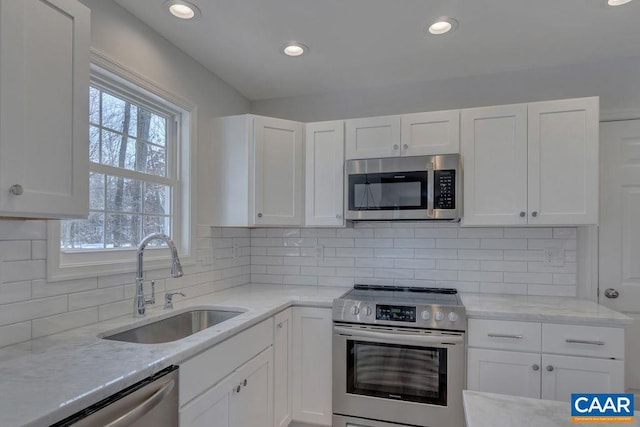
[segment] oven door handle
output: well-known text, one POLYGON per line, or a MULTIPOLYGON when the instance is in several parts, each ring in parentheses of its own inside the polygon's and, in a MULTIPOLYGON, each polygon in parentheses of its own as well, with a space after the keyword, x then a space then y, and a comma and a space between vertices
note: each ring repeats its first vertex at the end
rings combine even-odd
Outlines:
POLYGON ((357 330, 338 326, 334 326, 334 332, 341 335, 350 336, 354 338, 365 338, 387 343, 413 344, 424 345, 456 345, 464 343, 463 336, 454 335, 442 336, 435 336, 399 333, 392 333, 357 330))

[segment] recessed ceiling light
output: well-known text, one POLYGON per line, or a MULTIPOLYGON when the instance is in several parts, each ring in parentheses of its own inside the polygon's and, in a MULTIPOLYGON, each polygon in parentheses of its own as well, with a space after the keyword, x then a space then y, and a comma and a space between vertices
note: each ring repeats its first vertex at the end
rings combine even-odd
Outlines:
POLYGON ((165 3, 165 7, 167 7, 170 14, 178 18, 186 20, 190 20, 195 19, 201 16, 200 9, 195 5, 187 1, 179 0, 170 0, 165 3))
POLYGON ((608 0, 608 5, 611 6, 619 6, 630 2, 632 0, 608 0))
POLYGON ((455 19, 448 17, 440 17, 427 28, 427 31, 431 34, 436 35, 440 35, 445 34, 457 28, 457 22, 455 19))
POLYGON ((297 57, 302 55, 308 52, 309 48, 305 45, 301 43, 297 42, 289 42, 282 46, 282 51, 285 55, 293 57, 297 57))

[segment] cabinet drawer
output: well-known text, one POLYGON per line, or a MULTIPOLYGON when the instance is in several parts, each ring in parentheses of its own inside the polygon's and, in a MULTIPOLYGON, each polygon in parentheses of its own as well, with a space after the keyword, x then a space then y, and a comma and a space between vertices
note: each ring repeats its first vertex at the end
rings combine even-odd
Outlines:
POLYGON ((181 364, 179 381, 180 385, 180 407, 231 373, 239 366, 246 362, 272 344, 273 332, 273 319, 269 319, 220 343, 181 364))
POLYGON ((539 352, 541 347, 541 324, 534 322, 504 321, 478 319, 469 319, 468 324, 468 343, 469 347, 480 347, 496 349, 523 351, 539 352))
POLYGON ((607 358, 624 359, 624 329, 620 328, 573 325, 542 324, 542 352, 549 353, 607 358))

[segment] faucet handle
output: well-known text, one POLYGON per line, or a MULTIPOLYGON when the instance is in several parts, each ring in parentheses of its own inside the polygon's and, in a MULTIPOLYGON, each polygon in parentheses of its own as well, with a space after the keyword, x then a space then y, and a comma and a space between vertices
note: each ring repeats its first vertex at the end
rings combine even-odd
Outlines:
POLYGON ((187 295, 182 292, 169 292, 165 293, 165 303, 164 308, 167 309, 173 309, 173 296, 178 295, 182 295, 180 296, 187 297, 185 296, 187 295))
POLYGON ((150 297, 149 298, 145 298, 145 304, 155 304, 155 280, 150 281, 152 292, 150 297))

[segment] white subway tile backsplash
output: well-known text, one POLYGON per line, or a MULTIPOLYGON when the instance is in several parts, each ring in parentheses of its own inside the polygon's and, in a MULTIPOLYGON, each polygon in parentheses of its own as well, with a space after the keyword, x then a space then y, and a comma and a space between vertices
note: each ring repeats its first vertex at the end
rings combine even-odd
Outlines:
MULTIPOLYGON (((465 292, 508 293, 538 295, 576 295, 576 229, 571 227, 553 228, 463 228, 454 223, 410 222, 358 222, 351 228, 262 228, 256 229, 197 226, 197 265, 184 265, 185 276, 178 279, 169 278, 169 268, 145 271, 147 280, 156 279, 156 294, 169 290, 183 290, 189 298, 249 282, 318 286, 351 286, 355 283, 419 286, 453 287, 465 292), (564 248, 564 266, 553 267, 542 264, 545 248, 564 248)), ((51 283, 46 282, 46 221, 0 221, 0 265, 4 282, 0 282, 0 346, 131 313, 135 290, 134 273, 130 273, 51 283)))
POLYGON ((375 257, 382 258, 414 258, 414 249, 400 248, 389 249, 387 248, 376 248, 374 251, 375 257))
POLYGON ((414 238, 414 228, 380 228, 374 230, 374 235, 376 239, 385 238, 414 238))
POLYGON ((412 239, 394 239, 394 248, 419 248, 424 249, 435 248, 435 239, 425 239, 427 238, 421 239, 416 238, 412 239))
POLYGON ((16 323, 5 326, 0 327, 0 347, 17 343, 25 341, 31 339, 31 321, 16 323))
POLYGON ((495 261, 485 260, 481 262, 481 271, 491 271, 514 272, 525 272, 529 271, 527 262, 519 261, 495 261))
POLYGON ((15 241, 0 241, 0 260, 6 261, 25 260, 31 260, 32 256, 31 241, 25 240, 17 240, 15 241))
POLYGON ((32 294, 31 291, 31 281, 21 281, 19 282, 15 282, 0 284, 0 304, 10 303, 14 302, 25 301, 30 299, 32 294))
POLYGON ((549 228, 504 228, 504 238, 523 238, 530 239, 551 238, 553 235, 553 229, 549 228))
POLYGON ((393 261, 393 265, 395 268, 410 269, 431 269, 435 268, 436 264, 436 260, 432 259, 397 259, 391 260, 381 259, 373 259, 372 266, 385 267, 389 266, 379 264, 383 261, 393 261), (378 264, 375 263, 377 260, 378 264))
MULTIPOLYGON (((120 287, 113 287, 75 293, 69 295, 69 310, 76 310, 110 303, 124 299, 124 289, 121 285, 120 287)), ((162 290, 158 289, 158 285, 156 283, 156 294, 162 293, 162 290)))
POLYGON ((453 260, 437 259, 436 262, 436 268, 442 270, 465 270, 480 271, 480 261, 474 260, 453 260))
POLYGON ((480 247, 484 249, 505 249, 512 250, 523 249, 527 249, 527 239, 481 239, 481 243, 480 247))
POLYGON ((451 248, 462 249, 460 248, 469 249, 480 248, 480 239, 461 239, 457 238, 455 239, 436 239, 436 248, 451 248))
POLYGON ((504 272, 504 282, 522 283, 533 284, 553 284, 553 278, 551 273, 526 273, 508 272, 504 272))
POLYGON ((61 314, 33 320, 32 325, 32 337, 36 338, 79 327, 85 325, 97 322, 98 320, 98 307, 92 307, 80 310, 66 312, 61 314))

